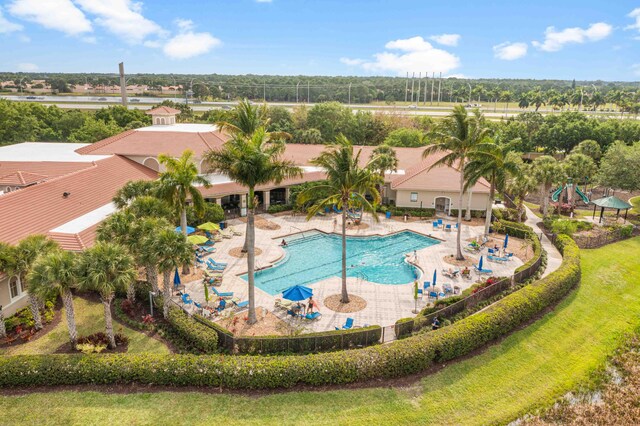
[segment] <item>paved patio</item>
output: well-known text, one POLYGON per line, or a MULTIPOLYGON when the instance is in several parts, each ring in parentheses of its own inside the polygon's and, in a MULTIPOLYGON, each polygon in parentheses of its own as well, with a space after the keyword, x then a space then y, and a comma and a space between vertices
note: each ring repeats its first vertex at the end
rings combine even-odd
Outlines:
MULTIPOLYGON (((348 317, 354 318, 356 326, 374 325, 389 326, 394 324, 397 319, 414 316, 413 284, 393 285, 376 284, 359 278, 348 278, 348 287, 350 294, 358 295, 367 301, 367 307, 359 312, 348 314, 331 311, 323 305, 323 300, 330 295, 340 293, 340 278, 334 277, 309 285, 314 291, 314 298, 320 305, 321 319, 311 322, 307 320, 306 331, 323 331, 342 326, 348 317)), ((440 239, 441 243, 417 251, 417 264, 425 273, 429 281, 435 268, 438 272, 438 286, 448 283, 466 289, 480 277, 472 271, 472 280, 458 278, 449 280, 440 273, 452 266, 442 260, 445 256, 455 254, 456 231, 433 230, 431 221, 402 222, 380 216, 380 220, 377 224, 370 215, 365 215, 362 221, 370 227, 362 230, 348 230, 348 235, 364 236, 369 235, 385 235, 405 230, 411 230, 440 239)), ((280 230, 266 230, 256 229, 256 246, 263 252, 255 258, 257 268, 267 267, 282 258, 285 250, 278 245, 284 236, 315 229, 327 232, 339 232, 339 224, 334 231, 334 214, 322 217, 318 216, 306 221, 304 216, 274 216, 266 214, 260 216, 279 225, 280 230)), ((220 291, 233 292, 238 301, 245 301, 248 295, 247 283, 238 276, 247 273, 246 259, 229 255, 230 249, 243 246, 244 238, 242 234, 215 244, 216 252, 211 256, 215 261, 228 263, 221 285, 216 288, 220 291)), ((493 269, 493 276, 510 276, 523 262, 516 258, 504 264, 485 262, 485 268, 493 269)), ((185 283, 185 290, 193 300, 205 304, 204 287, 201 281, 185 283)), ((256 305, 273 310, 275 297, 256 287, 256 305)), ((484 226, 468 226, 463 223, 462 240, 483 236, 484 226)), ((229 225, 244 233, 245 225, 239 219, 229 221, 229 225)), ((418 302, 418 309, 424 308, 428 303, 426 297, 418 302)), ((478 262, 479 256, 465 253, 466 257, 478 262)), ((275 314, 285 320, 286 314, 281 310, 275 314)))

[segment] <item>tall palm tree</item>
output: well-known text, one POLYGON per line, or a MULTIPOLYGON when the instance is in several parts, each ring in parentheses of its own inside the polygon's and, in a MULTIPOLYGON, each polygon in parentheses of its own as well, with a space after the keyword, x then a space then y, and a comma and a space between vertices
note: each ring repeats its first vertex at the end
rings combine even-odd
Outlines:
POLYGON ((524 213, 524 204, 525 198, 531 191, 535 190, 537 183, 532 174, 531 166, 521 162, 520 168, 520 172, 512 176, 507 180, 506 189, 508 193, 512 196, 515 203, 518 214, 518 222, 522 222, 522 217, 524 213))
POLYGON ((394 148, 386 144, 381 144, 372 151, 370 158, 372 169, 380 174, 381 180, 378 189, 379 192, 382 196, 382 187, 384 183, 384 177, 386 172, 397 172, 399 162, 394 148))
POLYGON ((149 246, 152 251, 153 255, 157 255, 158 265, 163 275, 163 310, 164 318, 168 317, 173 285, 171 277, 171 273, 178 267, 191 259, 193 254, 191 245, 187 242, 185 236, 175 232, 170 227, 167 227, 155 232, 155 236, 146 239, 144 244, 149 246))
POLYGON ((475 150, 470 153, 470 157, 465 170, 467 184, 464 189, 467 190, 477 182, 482 176, 490 183, 490 192, 486 211, 485 230, 485 235, 488 235, 491 222, 493 205, 495 200, 495 194, 496 190, 500 192, 504 191, 508 179, 512 176, 517 176, 520 171, 519 165, 522 161, 519 153, 513 152, 511 144, 500 144, 499 139, 487 139, 487 141, 478 145, 475 150))
POLYGON ((342 288, 341 303, 350 303, 346 282, 346 260, 347 256, 346 237, 346 213, 349 208, 357 207, 372 213, 374 220, 378 220, 375 206, 380 202, 380 195, 377 189, 381 179, 375 168, 377 157, 371 158, 363 168, 359 165, 361 150, 354 154, 353 144, 341 134, 336 140, 335 144, 329 146, 318 157, 311 160, 312 164, 321 168, 327 175, 326 183, 307 189, 299 194, 297 199, 298 205, 304 205, 318 191, 325 191, 329 195, 309 208, 307 214, 308 220, 324 207, 333 205, 342 210, 342 288), (367 200, 366 194, 370 194, 373 198, 373 204, 367 200))
POLYGON ((37 257, 47 253, 54 249, 58 248, 58 244, 44 235, 30 235, 11 248, 7 265, 7 272, 11 275, 17 277, 19 288, 26 288, 29 293, 29 300, 30 308, 34 321, 34 326, 37 331, 43 328, 40 312, 40 306, 39 299, 31 291, 28 279, 28 275, 37 257))
POLYGON ((152 196, 145 195, 134 198, 126 208, 127 211, 137 218, 149 217, 162 218, 169 220, 173 220, 174 215, 169 205, 162 200, 152 196))
POLYGON ((158 283, 158 265, 161 260, 161 255, 158 251, 157 237, 160 230, 171 227, 170 223, 163 218, 146 217, 139 219, 134 230, 135 242, 132 247, 137 262, 145 267, 147 282, 151 285, 154 292, 158 292, 159 288, 158 283))
MULTIPOLYGON (((566 157, 563 163, 565 174, 566 177, 572 181, 574 186, 576 186, 595 174, 597 167, 592 158, 584 154, 578 153, 573 153, 566 157)), ((573 189, 570 194, 569 198, 572 209, 575 205, 575 189, 573 189)))
POLYGON ((444 165, 457 168, 460 172, 458 212, 457 245, 456 260, 464 260, 461 248, 461 231, 463 199, 466 181, 464 172, 468 158, 475 148, 488 136, 489 130, 485 125, 482 115, 477 109, 470 117, 463 106, 459 105, 454 107, 453 112, 442 121, 434 133, 435 142, 425 148, 423 158, 433 154, 444 153, 442 157, 431 165, 430 169, 444 165))
POLYGON ((533 162, 532 167, 533 176, 540 187, 540 195, 543 211, 543 217, 547 217, 549 204, 549 193, 553 185, 561 182, 563 174, 562 172, 562 168, 555 158, 548 155, 547 155, 536 158, 533 162))
POLYGON ((117 208, 124 208, 133 200, 138 197, 145 196, 152 196, 154 195, 158 185, 156 181, 138 180, 134 180, 126 183, 123 187, 118 190, 112 200, 117 208))
MULTIPOLYGON (((209 182, 203 177, 199 175, 197 167, 193 160, 194 154, 192 150, 185 150, 180 158, 177 159, 161 153, 158 158, 160 163, 166 167, 166 171, 160 174, 159 181, 158 196, 165 201, 173 208, 180 213, 180 224, 182 232, 186 237, 187 233, 187 217, 186 212, 187 200, 190 198, 195 210, 199 214, 203 214, 205 202, 197 186, 203 186, 207 188, 210 186, 209 182)), ((189 273, 189 264, 187 261, 183 268, 183 273, 189 273)))
POLYGON ((86 250, 81 254, 78 264, 78 281, 81 289, 96 291, 99 295, 104 308, 105 326, 105 331, 109 340, 109 346, 112 350, 116 345, 112 322, 111 306, 116 290, 128 287, 136 278, 136 273, 134 259, 125 247, 116 243, 98 241, 93 247, 86 250))
POLYGON ((60 250, 55 250, 37 258, 29 274, 30 292, 44 300, 54 296, 60 296, 62 300, 65 310, 69 336, 71 343, 75 348, 78 335, 76 327, 73 300, 72 289, 76 287, 77 283, 76 255, 71 252, 60 250))
MULTIPOLYGON (((220 121, 216 123, 221 132, 226 132, 234 136, 239 136, 249 137, 261 127, 267 128, 270 121, 266 104, 260 105, 254 105, 246 98, 240 101, 231 113, 229 121, 220 121)), ((288 139, 292 136, 285 132, 272 132, 272 139, 288 139)))
POLYGON ((248 200, 246 236, 249 300, 249 324, 256 323, 254 278, 255 268, 255 231, 254 218, 256 205, 255 192, 256 186, 272 183, 277 185, 285 179, 302 175, 302 169, 298 167, 291 161, 282 159, 285 148, 284 142, 280 139, 272 139, 272 134, 268 133, 264 127, 260 127, 249 138, 238 135, 226 143, 219 149, 208 152, 204 157, 210 171, 226 174, 232 180, 248 188, 248 200))

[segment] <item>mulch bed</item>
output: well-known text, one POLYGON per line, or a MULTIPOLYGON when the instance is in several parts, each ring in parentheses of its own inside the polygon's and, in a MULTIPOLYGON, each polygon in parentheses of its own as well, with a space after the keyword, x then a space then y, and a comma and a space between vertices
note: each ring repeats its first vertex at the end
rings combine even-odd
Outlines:
POLYGON ((346 228, 348 230, 364 230, 369 228, 369 225, 361 222, 360 224, 351 224, 347 223, 346 228))
POLYGON ((251 325, 247 323, 248 313, 249 312, 245 311, 223 319, 217 322, 223 327, 230 331, 236 336, 258 336, 287 335, 288 324, 266 309, 262 307, 256 307, 257 322, 251 325))
MULTIPOLYGON (((263 218, 259 216, 255 216, 254 224, 257 229, 266 230, 278 230, 282 227, 278 224, 263 218)), ((246 217, 243 217, 238 219, 244 223, 246 223, 247 219, 246 217)))
MULTIPOLYGON (((81 354, 81 352, 72 347, 71 342, 67 342, 56 349, 54 353, 59 354, 81 354)), ((126 353, 128 350, 128 344, 126 345, 119 345, 114 350, 107 348, 99 354, 105 354, 126 353)))
POLYGON ((5 348, 18 346, 36 340, 45 335, 59 324, 62 318, 61 312, 62 304, 59 299, 54 308, 54 316, 51 322, 44 324, 42 329, 36 332, 32 329, 23 331, 23 333, 19 336, 13 336, 0 340, 0 348, 5 348))
POLYGON ((448 255, 443 257, 443 261, 448 264, 460 267, 471 267, 478 263, 478 259, 476 259, 468 255, 463 253, 465 260, 456 260, 455 255, 448 255))
MULTIPOLYGON (((237 258, 246 258, 248 253, 242 252, 243 247, 235 247, 233 248, 228 251, 229 255, 233 256, 237 258)), ((255 256, 258 256, 262 254, 262 250, 260 248, 254 247, 255 252, 255 256)))
POLYGON ((350 302, 347 304, 341 303, 342 294, 335 294, 328 297, 324 299, 324 303, 325 307, 333 311, 341 313, 351 313, 358 312, 366 308, 367 304, 366 300, 358 296, 350 294, 349 297, 350 302))

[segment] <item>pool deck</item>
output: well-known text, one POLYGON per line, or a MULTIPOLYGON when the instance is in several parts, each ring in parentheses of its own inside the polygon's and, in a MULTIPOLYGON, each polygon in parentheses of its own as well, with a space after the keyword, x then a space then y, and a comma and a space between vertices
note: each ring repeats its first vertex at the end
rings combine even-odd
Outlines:
MULTIPOLYGON (((347 278, 348 293, 360 296, 367 301, 367 307, 358 312, 349 314, 334 312, 325 307, 323 302, 326 297, 341 292, 341 280, 336 276, 309 285, 314 291, 314 298, 320 305, 321 318, 314 321, 303 320, 306 332, 331 330, 335 327, 341 327, 348 317, 353 317, 355 326, 375 325, 392 326, 398 319, 412 316, 415 305, 413 294, 413 284, 389 285, 372 283, 359 278, 347 278)), ((380 216, 380 220, 377 224, 369 214, 362 219, 370 227, 362 230, 348 230, 346 234, 355 236, 384 235, 409 230, 440 239, 441 243, 417 251, 417 264, 425 273, 425 280, 431 281, 434 269, 438 270, 438 286, 447 283, 466 289, 480 278, 472 271, 472 280, 459 278, 453 279, 445 278, 441 271, 452 266, 442 260, 446 255, 455 254, 456 240, 456 231, 433 230, 431 221, 402 222, 380 216)), ((256 229, 256 245, 262 252, 256 259, 256 268, 263 268, 269 266, 284 256, 284 249, 278 245, 284 236, 314 229, 326 232, 340 232, 339 224, 334 231, 335 214, 315 217, 308 221, 301 215, 274 216, 263 213, 264 218, 281 226, 279 230, 268 230, 256 229)), ((233 248, 243 246, 245 226, 239 219, 229 221, 229 225, 244 234, 215 244, 216 252, 211 256, 215 261, 228 263, 221 285, 216 289, 226 292, 232 291, 239 302, 248 299, 247 283, 238 276, 247 272, 246 258, 241 259, 230 255, 229 251, 233 248)), ((510 276, 523 262, 516 258, 504 264, 488 262, 485 255, 485 268, 493 269, 493 276, 510 276)), ((189 293, 192 299, 200 303, 205 303, 203 283, 199 280, 185 284, 185 292, 189 293)), ((263 306, 273 312, 275 297, 255 286, 256 306, 263 306)), ((484 226, 468 226, 463 221, 462 240, 482 236, 484 226)), ((427 304, 427 297, 418 300, 418 309, 424 308, 427 304)), ((479 255, 465 253, 465 257, 478 261, 479 255)), ((279 318, 287 319, 284 311, 274 311, 279 318)))

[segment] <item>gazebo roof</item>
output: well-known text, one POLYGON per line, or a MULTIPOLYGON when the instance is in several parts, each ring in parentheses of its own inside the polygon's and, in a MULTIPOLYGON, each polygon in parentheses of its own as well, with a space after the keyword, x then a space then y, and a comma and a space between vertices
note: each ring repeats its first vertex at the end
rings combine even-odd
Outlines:
POLYGON ((611 197, 606 197, 591 201, 592 203, 600 207, 606 208, 617 209, 622 210, 632 208, 633 206, 627 202, 620 199, 614 196, 609 196, 611 197))

